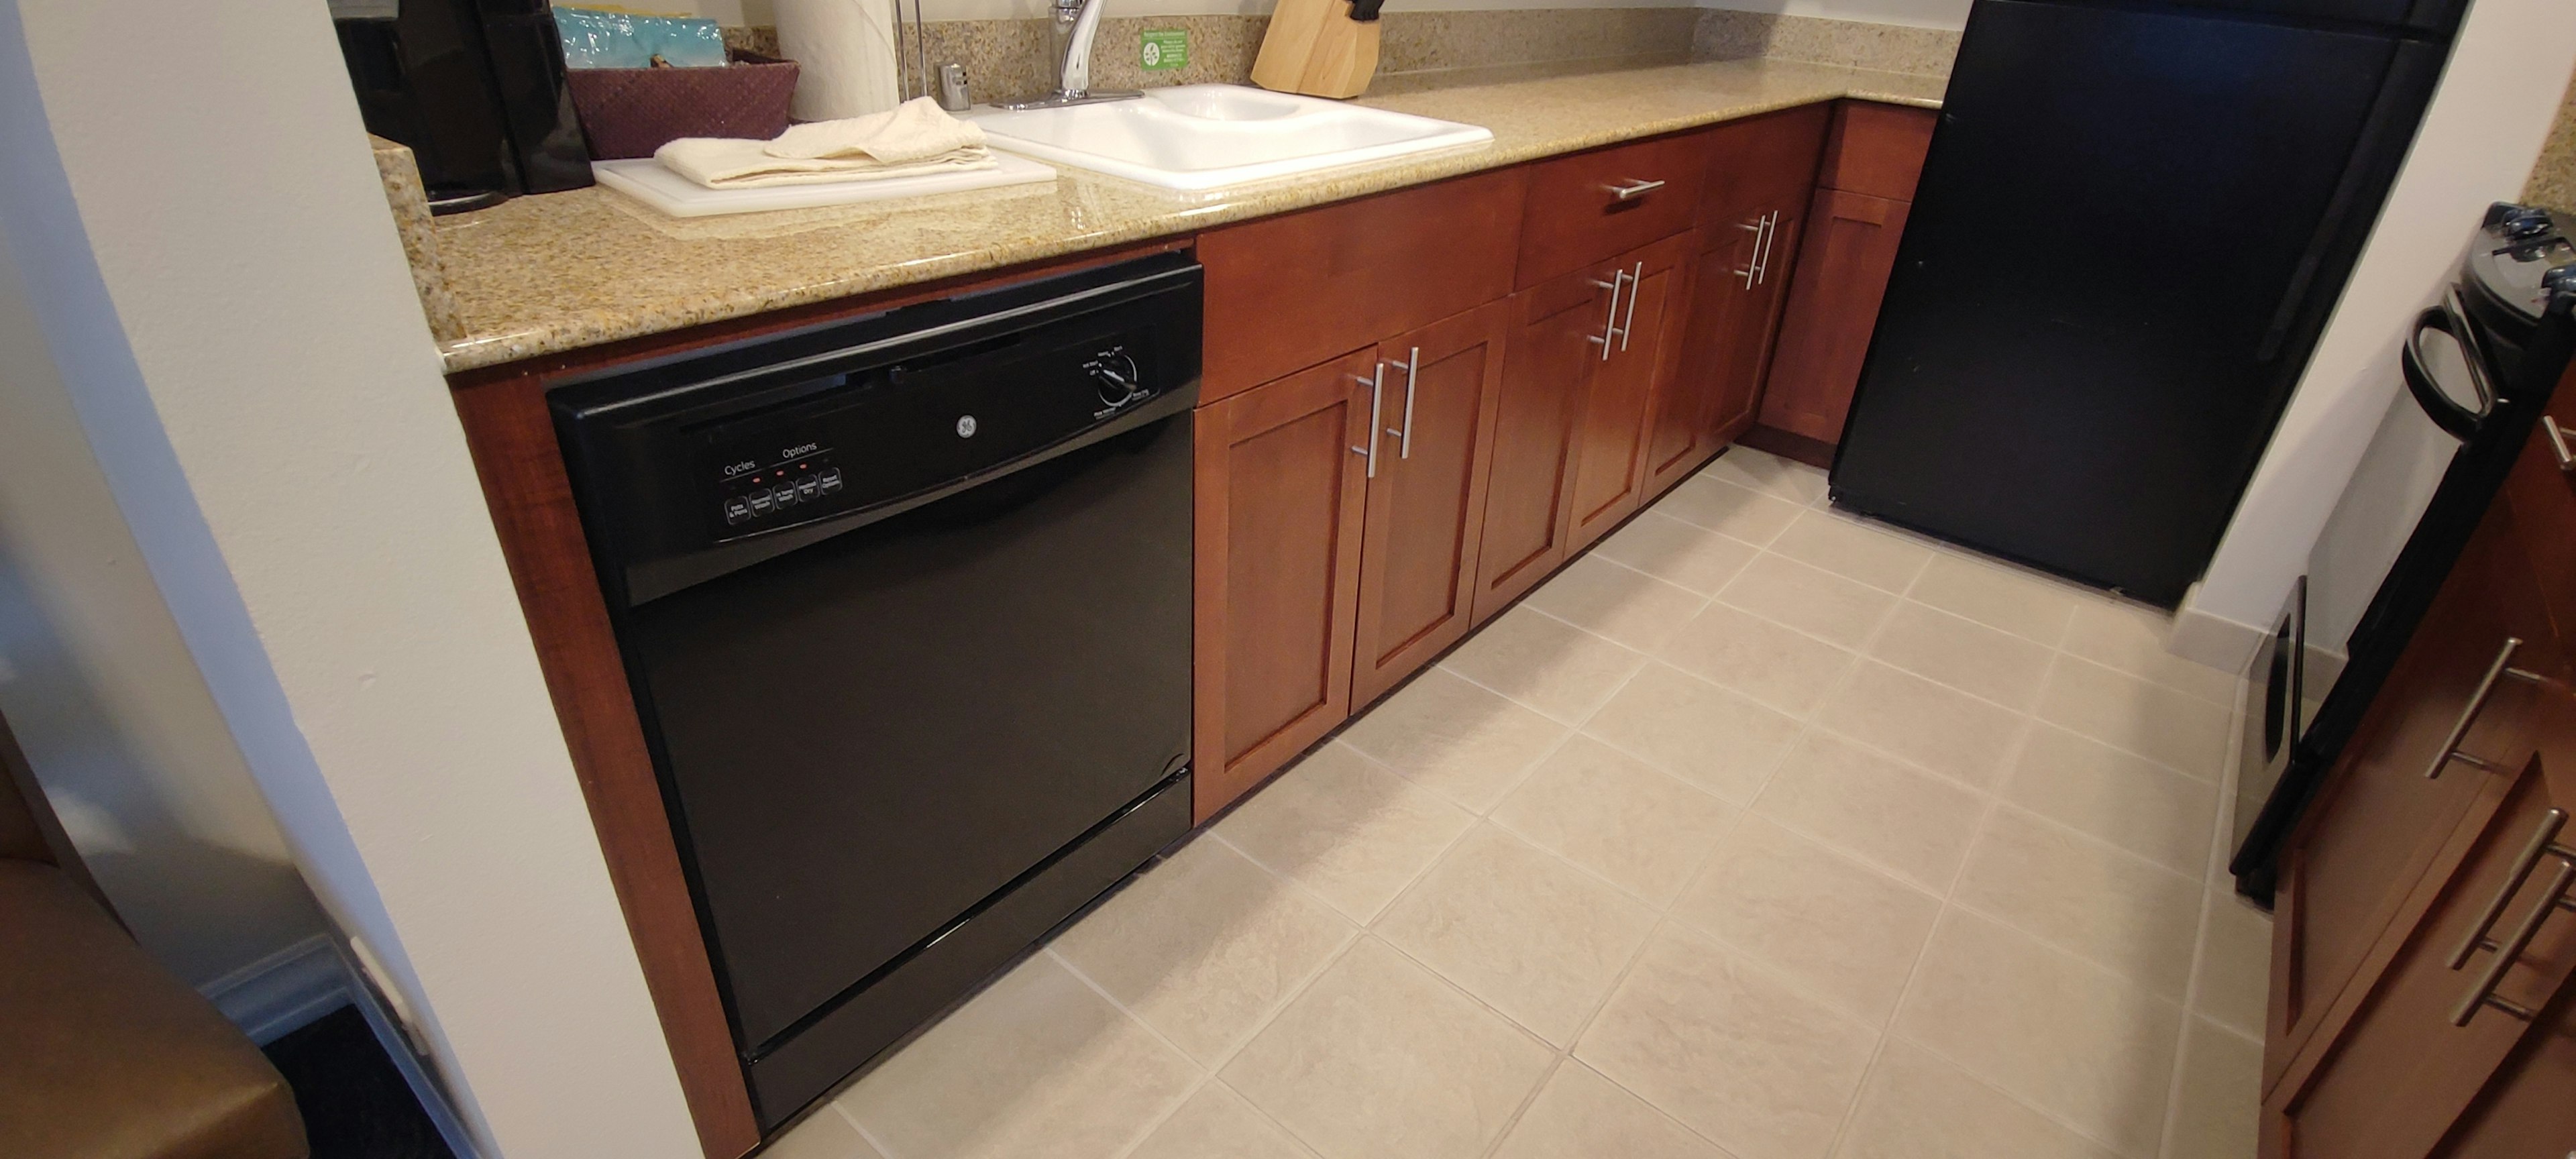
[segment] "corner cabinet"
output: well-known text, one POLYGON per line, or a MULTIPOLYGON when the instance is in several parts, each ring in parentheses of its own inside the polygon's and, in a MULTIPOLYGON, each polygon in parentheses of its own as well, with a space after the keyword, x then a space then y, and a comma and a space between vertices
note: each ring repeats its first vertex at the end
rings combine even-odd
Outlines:
POLYGON ((1937 116, 1929 111, 1845 100, 1837 106, 1810 202, 1759 417, 1760 426, 1803 440, 1810 457, 1819 457, 1838 441, 1857 385, 1937 116))

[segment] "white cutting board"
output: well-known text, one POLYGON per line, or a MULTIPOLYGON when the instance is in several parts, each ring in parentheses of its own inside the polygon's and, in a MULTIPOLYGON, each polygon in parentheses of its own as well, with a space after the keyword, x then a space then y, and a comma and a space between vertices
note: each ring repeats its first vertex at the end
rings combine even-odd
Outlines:
POLYGON ((995 150, 996 168, 849 182, 726 189, 709 189, 673 172, 651 158, 598 161, 591 163, 596 180, 673 217, 691 217, 827 206, 1054 181, 1057 173, 1049 165, 995 150))

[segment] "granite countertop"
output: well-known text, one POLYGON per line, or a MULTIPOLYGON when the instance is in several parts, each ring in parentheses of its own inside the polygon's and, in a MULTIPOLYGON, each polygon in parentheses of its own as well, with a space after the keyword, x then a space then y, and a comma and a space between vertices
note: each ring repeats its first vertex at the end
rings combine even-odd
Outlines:
POLYGON ((1252 187, 1213 198, 1189 197, 1061 166, 1059 181, 888 203, 692 219, 671 219, 604 188, 518 198, 496 208, 434 220, 432 241, 453 318, 435 328, 450 373, 726 319, 1202 228, 1843 96, 1937 108, 1944 78, 1757 59, 1531 79, 1414 83, 1358 99, 1360 104, 1486 126, 1496 134, 1492 145, 1252 187))

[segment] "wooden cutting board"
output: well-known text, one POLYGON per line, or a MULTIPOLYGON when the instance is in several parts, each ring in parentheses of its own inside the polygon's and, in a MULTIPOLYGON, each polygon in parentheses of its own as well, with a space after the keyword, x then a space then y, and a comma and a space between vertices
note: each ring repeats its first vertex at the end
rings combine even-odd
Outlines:
POLYGON ((1382 0, 1278 0, 1250 78, 1265 89, 1341 99, 1358 95, 1368 87, 1377 66, 1380 34, 1378 16, 1382 0))

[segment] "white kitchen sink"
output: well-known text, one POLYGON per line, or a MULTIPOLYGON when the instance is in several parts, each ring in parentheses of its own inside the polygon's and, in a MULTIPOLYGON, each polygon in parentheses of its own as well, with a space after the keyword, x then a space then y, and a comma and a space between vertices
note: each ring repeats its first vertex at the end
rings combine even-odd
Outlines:
POLYGON ((1156 89, 1137 99, 1029 110, 976 109, 971 115, 1000 149, 1171 189, 1197 192, 1492 141, 1492 131, 1481 127, 1241 86, 1209 84, 1156 89))

